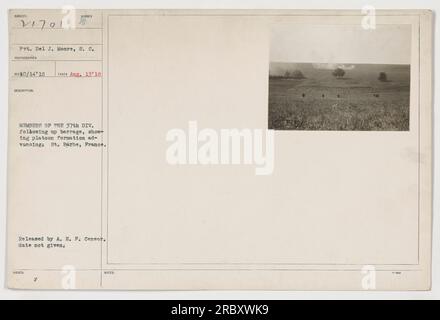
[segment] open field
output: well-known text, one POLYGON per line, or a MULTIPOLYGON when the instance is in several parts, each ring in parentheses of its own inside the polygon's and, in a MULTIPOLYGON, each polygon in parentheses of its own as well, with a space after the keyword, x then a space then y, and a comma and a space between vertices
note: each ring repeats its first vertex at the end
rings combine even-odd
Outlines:
POLYGON ((351 65, 345 67, 345 75, 341 78, 335 78, 332 74, 334 69, 324 65, 281 63, 271 63, 269 83, 269 129, 286 130, 354 130, 377 131, 409 131, 410 65, 351 65), (291 73, 295 70, 300 70, 305 78, 301 79, 290 78, 285 75, 287 71, 291 73), (379 73, 384 71, 387 75, 387 81, 378 81, 379 73))

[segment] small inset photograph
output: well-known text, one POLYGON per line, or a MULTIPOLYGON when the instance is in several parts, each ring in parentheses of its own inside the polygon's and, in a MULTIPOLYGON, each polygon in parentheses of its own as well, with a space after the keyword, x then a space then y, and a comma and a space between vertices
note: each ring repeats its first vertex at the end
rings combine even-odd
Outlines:
POLYGON ((269 76, 268 128, 276 130, 341 130, 364 131, 408 131, 410 114, 411 42, 411 25, 382 25, 373 30, 366 30, 360 26, 347 26, 343 25, 331 26, 312 26, 285 24, 274 25, 271 41, 269 76))

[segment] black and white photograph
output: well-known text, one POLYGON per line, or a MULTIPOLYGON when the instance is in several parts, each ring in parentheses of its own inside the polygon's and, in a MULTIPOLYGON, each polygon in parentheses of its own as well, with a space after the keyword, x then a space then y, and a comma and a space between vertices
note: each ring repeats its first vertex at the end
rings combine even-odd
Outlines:
POLYGON ((410 64, 411 28, 407 26, 382 26, 375 30, 365 30, 360 26, 299 26, 285 24, 276 27, 272 35, 269 74, 269 96, 268 109, 269 129, 282 130, 330 130, 377 131, 408 131, 410 120, 410 78, 411 68, 410 64))

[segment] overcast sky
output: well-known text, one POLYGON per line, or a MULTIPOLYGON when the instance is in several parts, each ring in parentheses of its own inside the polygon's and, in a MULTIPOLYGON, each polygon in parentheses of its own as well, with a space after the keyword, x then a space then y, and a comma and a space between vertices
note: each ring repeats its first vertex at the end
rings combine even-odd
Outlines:
POLYGON ((342 63, 346 64, 357 63, 396 64, 411 64, 411 25, 378 25, 376 30, 365 30, 359 25, 302 25, 285 23, 273 25, 271 43, 270 62, 293 62, 302 63, 306 62, 319 63, 342 63))

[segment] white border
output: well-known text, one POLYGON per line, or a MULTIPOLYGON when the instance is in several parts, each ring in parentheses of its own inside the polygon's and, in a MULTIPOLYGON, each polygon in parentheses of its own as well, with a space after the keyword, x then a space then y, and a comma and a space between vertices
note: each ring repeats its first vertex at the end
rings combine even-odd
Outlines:
MULTIPOLYGON (((8 92, 8 72, 0 72, 0 94, 1 99, 0 108, 0 279, 1 283, 0 294, 0 299, 440 299, 440 250, 439 199, 435 198, 437 184, 440 180, 439 165, 437 154, 440 139, 434 139, 434 197, 432 290, 428 292, 292 292, 287 291, 279 292, 212 291, 188 292, 151 292, 69 291, 18 291, 6 289, 5 284, 6 186, 6 154, 7 146, 8 92)), ((215 9, 360 9, 367 4, 380 9, 430 9, 436 12, 440 12, 440 0, 402 0, 398 2, 390 0, 370 0, 366 1, 358 0, 304 0, 300 1, 278 0, 207 0, 203 1, 189 0, 157 0, 153 1, 129 0, 108 0, 104 2, 96 0, 65 1, 49 0, 41 0, 37 3, 31 0, 23 1, 1 0, 0 5, 0 36, 1 42, 0 59, 1 65, 0 70, 8 71, 8 8, 60 8, 64 5, 72 5, 79 8, 108 9, 154 9, 163 8, 200 9, 204 8, 215 9)), ((440 124, 440 116, 438 112, 434 112, 434 137, 440 137, 440 130, 436 124, 440 124)), ((440 82, 434 82, 434 111, 436 102, 435 93, 440 91, 440 82)), ((436 24, 434 34, 434 48, 439 39, 438 25, 436 24)), ((439 75, 439 70, 434 62, 434 79, 439 75)), ((440 54, 435 52, 434 56, 435 62, 440 54)))

